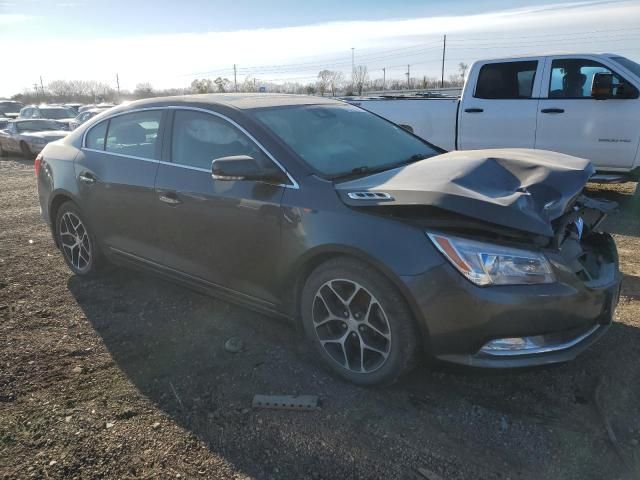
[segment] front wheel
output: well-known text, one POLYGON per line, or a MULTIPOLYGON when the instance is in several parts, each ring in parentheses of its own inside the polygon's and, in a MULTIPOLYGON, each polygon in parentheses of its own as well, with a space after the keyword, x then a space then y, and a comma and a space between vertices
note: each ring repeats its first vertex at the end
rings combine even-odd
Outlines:
POLYGON ((72 202, 68 201, 61 205, 56 216, 56 231, 57 241, 66 262, 69 267, 76 275, 87 276, 94 274, 98 269, 100 263, 101 257, 98 246, 94 238, 82 216, 78 207, 72 202))
POLYGON ((300 307, 305 334, 315 347, 327 366, 347 380, 360 385, 387 384, 392 383, 414 366, 418 349, 418 335, 412 315, 405 301, 392 283, 383 275, 370 266, 351 258, 341 257, 326 262, 311 273, 303 289, 300 307))

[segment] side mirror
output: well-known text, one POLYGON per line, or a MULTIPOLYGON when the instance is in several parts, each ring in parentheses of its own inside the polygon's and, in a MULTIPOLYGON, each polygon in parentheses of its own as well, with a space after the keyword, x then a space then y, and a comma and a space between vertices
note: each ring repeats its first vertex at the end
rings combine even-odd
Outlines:
POLYGON ((591 91, 591 96, 595 99, 601 100, 613 97, 613 91, 614 87, 613 78, 613 74, 609 73, 596 73, 593 78, 592 86, 591 91))
POLYGON ((213 180, 228 181, 249 180, 271 182, 282 182, 282 172, 276 168, 262 168, 253 157, 246 155, 237 155, 218 158, 212 161, 212 176, 213 180))

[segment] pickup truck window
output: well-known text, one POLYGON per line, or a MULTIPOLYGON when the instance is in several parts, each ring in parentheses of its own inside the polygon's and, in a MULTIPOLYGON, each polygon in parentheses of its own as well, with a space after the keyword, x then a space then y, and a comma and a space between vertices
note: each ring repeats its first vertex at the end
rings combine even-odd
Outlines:
POLYGON ((493 63, 483 65, 480 70, 477 84, 474 96, 477 98, 490 99, 528 99, 532 97, 532 93, 538 61, 519 61, 517 62, 493 63))
POLYGON ((552 66, 549 91, 549 98, 567 98, 572 99, 591 98, 591 90, 594 77, 596 73, 610 73, 614 75, 613 81, 614 85, 625 85, 626 88, 615 87, 613 97, 619 96, 622 98, 629 98, 629 92, 624 92, 630 87, 625 80, 618 76, 607 67, 596 61, 584 59, 558 59, 552 61, 552 66))

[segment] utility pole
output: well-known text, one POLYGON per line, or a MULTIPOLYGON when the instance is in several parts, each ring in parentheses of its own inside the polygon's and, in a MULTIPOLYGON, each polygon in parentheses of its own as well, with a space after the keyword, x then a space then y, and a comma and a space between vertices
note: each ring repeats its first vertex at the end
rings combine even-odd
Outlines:
POLYGON ((238 91, 237 86, 237 71, 236 64, 233 65, 234 71, 234 87, 236 93, 238 91))
POLYGON ((352 84, 355 84, 355 59, 354 54, 355 48, 353 47, 351 48, 352 52, 352 84))
POLYGON ((442 61, 441 80, 441 88, 444 88, 444 67, 445 63, 446 45, 446 33, 443 38, 443 46, 442 61))
POLYGON ((407 78, 407 84, 409 90, 411 88, 410 81, 410 65, 407 65, 407 74, 406 72, 407 78))
POLYGON ((117 91, 118 97, 118 101, 120 97, 120 88, 119 79, 119 75, 120 74, 116 73, 117 91))
POLYGON ((382 88, 383 92, 385 91, 386 87, 386 68, 383 67, 382 69, 383 71, 383 83, 382 88))
POLYGON ((45 92, 44 90, 42 76, 40 76, 40 84, 43 97, 45 96, 45 92))

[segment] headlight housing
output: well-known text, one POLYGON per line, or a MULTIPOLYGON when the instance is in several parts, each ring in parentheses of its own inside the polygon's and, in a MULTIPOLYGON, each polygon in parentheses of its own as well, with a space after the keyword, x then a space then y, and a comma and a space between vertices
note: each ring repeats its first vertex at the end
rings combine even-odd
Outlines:
POLYGON ((427 233, 428 237, 451 264, 470 281, 479 286, 500 285, 543 284, 556 282, 549 260, 542 253, 488 243, 437 233, 427 233))

